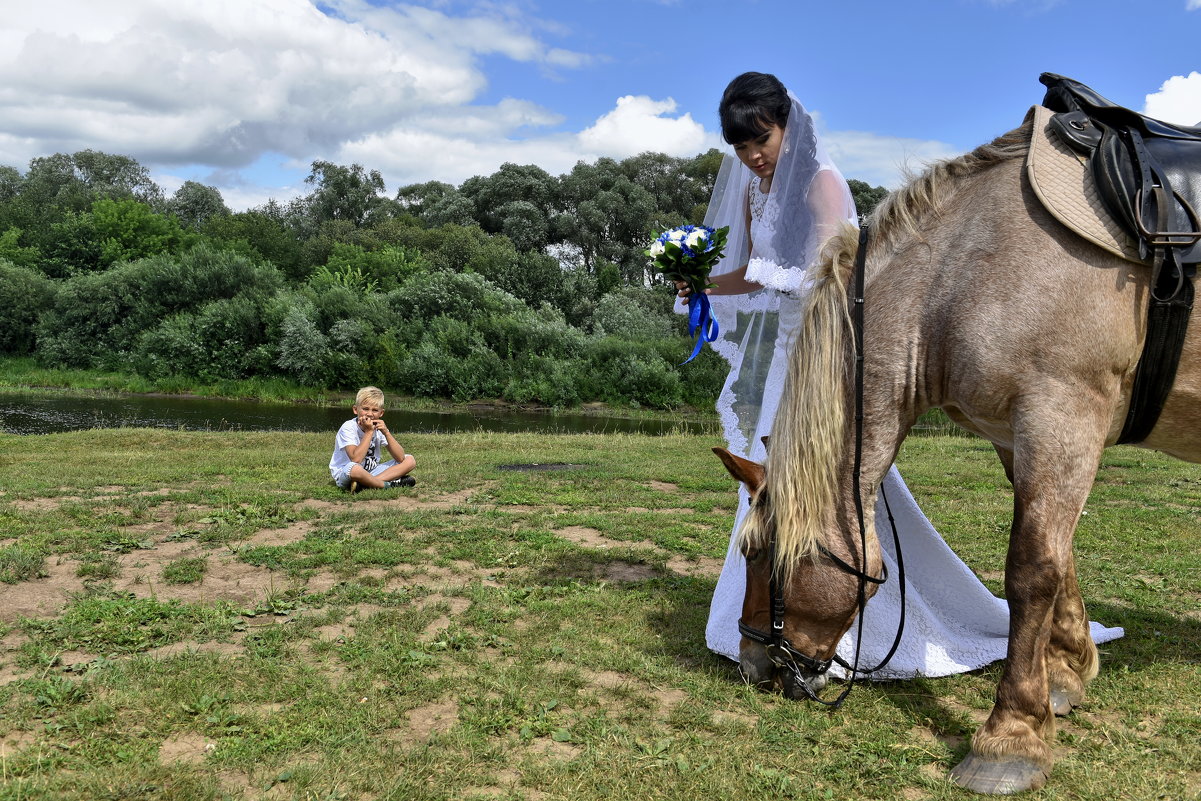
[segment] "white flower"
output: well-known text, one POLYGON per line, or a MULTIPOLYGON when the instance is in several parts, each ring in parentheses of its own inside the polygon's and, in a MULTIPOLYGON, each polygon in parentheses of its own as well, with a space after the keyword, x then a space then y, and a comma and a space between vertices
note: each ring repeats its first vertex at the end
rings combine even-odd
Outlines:
POLYGON ((707 232, 698 228, 689 233, 684 240, 686 245, 693 250, 705 250, 708 245, 708 239, 707 232))
POLYGON ((668 232, 667 236, 669 240, 679 244, 685 237, 685 232, 681 229, 677 228, 668 232))
POLYGON ((656 240, 650 247, 649 252, 651 257, 655 258, 661 255, 665 252, 665 245, 660 241, 656 240))

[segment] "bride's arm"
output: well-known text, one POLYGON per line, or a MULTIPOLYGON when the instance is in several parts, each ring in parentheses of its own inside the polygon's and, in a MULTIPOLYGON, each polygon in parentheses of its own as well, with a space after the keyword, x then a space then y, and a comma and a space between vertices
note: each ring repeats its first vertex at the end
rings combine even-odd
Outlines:
POLYGON ((843 181, 832 171, 822 169, 813 177, 807 197, 807 201, 814 218, 815 231, 817 235, 817 242, 823 244, 840 231, 843 224, 847 222, 849 213, 843 181))
MULTIPOLYGON (((706 290, 707 295, 728 295, 745 294, 762 289, 764 285, 746 280, 747 265, 745 264, 739 268, 711 278, 712 287, 706 290)), ((746 220, 746 235, 748 253, 753 251, 750 233, 750 213, 748 207, 744 216, 746 220)), ((676 282, 677 293, 679 298, 686 299, 690 293, 685 282, 676 282)), ((749 207, 749 197, 746 201, 749 207)))

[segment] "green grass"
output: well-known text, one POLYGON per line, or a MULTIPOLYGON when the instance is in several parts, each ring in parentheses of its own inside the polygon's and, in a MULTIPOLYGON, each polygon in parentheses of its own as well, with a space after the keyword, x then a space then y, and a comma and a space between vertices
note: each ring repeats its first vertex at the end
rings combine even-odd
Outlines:
MULTIPOLYGON (((836 714, 747 688, 702 642, 707 606, 735 507, 734 485, 709 451, 716 439, 683 436, 472 434, 407 436, 401 441, 418 458, 417 488, 345 494, 331 485, 325 468, 332 435, 128 429, 0 439, 0 768, 0 799, 638 799, 956 799, 969 797, 944 779, 992 702, 1000 666, 944 679, 860 685, 836 714), (521 472, 497 468, 527 463, 576 465, 576 469, 521 472)), ((1086 705, 1058 725, 1056 771, 1038 799, 1194 799, 1201 787, 1201 467, 1120 447, 1108 453, 1076 539, 1081 582, 1092 618, 1127 629, 1126 637, 1107 645, 1086 705)), ((927 436, 909 439, 898 462, 916 497, 959 554, 999 593, 1012 498, 991 448, 976 438, 927 436)))

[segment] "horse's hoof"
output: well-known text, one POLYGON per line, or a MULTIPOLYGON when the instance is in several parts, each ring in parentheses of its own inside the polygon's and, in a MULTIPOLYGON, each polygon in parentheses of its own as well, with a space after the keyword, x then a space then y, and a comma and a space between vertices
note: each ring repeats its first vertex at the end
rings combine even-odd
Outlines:
POLYGON ((1046 769, 1032 760, 1021 758, 1001 760, 986 759, 978 756, 973 752, 969 752, 965 759, 953 768, 950 773, 952 780, 961 787, 978 793, 1004 795, 1040 788, 1045 784, 1048 775, 1046 769))
POLYGON ((1079 691, 1074 691, 1063 689, 1053 689, 1050 693, 1050 702, 1053 713, 1057 716, 1065 716, 1071 713, 1074 708, 1081 705, 1083 701, 1083 693, 1079 691))

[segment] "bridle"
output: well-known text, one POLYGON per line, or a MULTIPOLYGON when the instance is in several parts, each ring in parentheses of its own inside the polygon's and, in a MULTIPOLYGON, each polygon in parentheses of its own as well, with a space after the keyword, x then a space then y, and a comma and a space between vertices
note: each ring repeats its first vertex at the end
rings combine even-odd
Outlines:
MULTIPOLYGON (((769 585, 770 632, 760 631, 740 619, 737 626, 741 635, 763 646, 769 659, 776 668, 788 672, 807 697, 833 709, 840 707, 853 687, 857 676, 870 674, 886 666, 896 652, 902 637, 905 619, 905 575, 899 536, 887 497, 880 489, 893 535, 898 568, 901 607, 897 632, 892 645, 882 660, 871 668, 859 668, 868 584, 883 585, 888 579, 887 565, 882 565, 882 576, 876 577, 866 574, 866 530, 860 485, 863 415, 863 318, 865 261, 869 234, 866 224, 860 229, 859 246, 854 267, 855 289, 851 314, 856 356, 855 383, 855 442, 853 476, 853 491, 860 536, 860 553, 865 562, 862 569, 847 562, 819 544, 817 548, 819 554, 833 562, 838 569, 858 579, 857 602, 858 627, 854 663, 849 663, 835 652, 830 659, 821 660, 800 651, 788 641, 783 632, 786 609, 780 572, 775 563, 776 533, 773 526, 768 547, 771 569, 769 585), (831 702, 820 698, 805 678, 805 673, 815 676, 824 675, 835 662, 848 671, 849 681, 841 694, 831 702)), ((755 500, 756 505, 767 501, 766 489, 755 500)))

